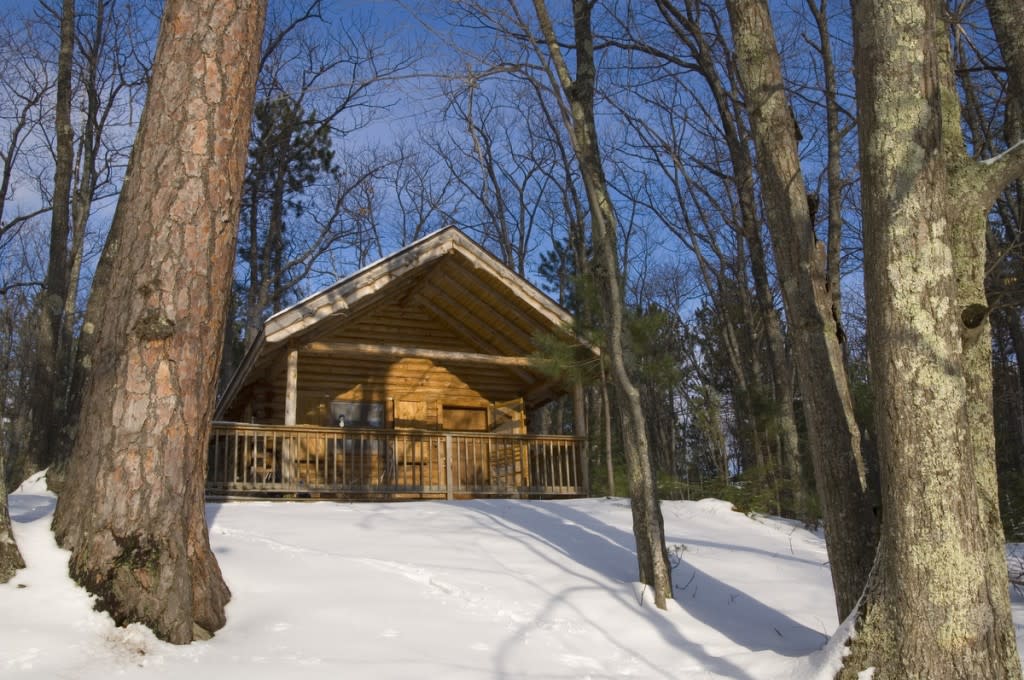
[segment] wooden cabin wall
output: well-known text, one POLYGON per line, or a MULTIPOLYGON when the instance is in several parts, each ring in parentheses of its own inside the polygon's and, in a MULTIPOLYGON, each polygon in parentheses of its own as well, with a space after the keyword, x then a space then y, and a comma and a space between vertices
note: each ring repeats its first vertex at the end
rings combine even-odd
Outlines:
MULTIPOLYGON (((516 414, 522 411, 517 382, 505 369, 480 366, 450 368, 422 358, 391 359, 378 357, 339 357, 299 353, 297 424, 335 426, 329 405, 333 401, 385 403, 386 422, 382 426, 390 428, 449 429, 481 431, 498 428, 507 433, 525 433, 525 422, 516 414), (489 394, 471 387, 469 383, 488 386, 489 394)), ((225 417, 231 420, 264 424, 282 424, 284 420, 285 381, 284 358, 264 379, 248 387, 234 402, 242 407, 226 411, 225 417)))
MULTIPOLYGON (((383 427, 467 430, 493 430, 509 433, 526 433, 522 394, 533 378, 514 368, 482 364, 445 365, 426 358, 401 358, 368 354, 356 357, 301 351, 298 356, 298 383, 297 424, 335 426, 330 405, 332 401, 385 403, 386 422, 383 427)), ((482 338, 469 342, 448 324, 461 322, 443 321, 433 312, 417 302, 414 290, 363 310, 351 310, 348 316, 325 322, 316 340, 323 343, 335 342, 396 345, 443 350, 501 354, 501 350, 482 338)), ((262 376, 243 389, 225 413, 226 419, 264 424, 283 424, 284 414, 287 350, 279 347, 262 376)))
POLYGON ((366 343, 408 344, 417 347, 447 350, 474 350, 447 326, 421 306, 392 301, 375 307, 367 313, 357 313, 355 319, 345 319, 336 327, 318 339, 326 341, 340 341, 366 343))

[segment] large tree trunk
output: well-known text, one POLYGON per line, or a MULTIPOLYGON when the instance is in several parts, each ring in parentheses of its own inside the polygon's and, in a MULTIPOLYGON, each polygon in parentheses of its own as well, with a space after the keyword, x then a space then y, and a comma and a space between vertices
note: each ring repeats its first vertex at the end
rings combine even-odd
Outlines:
POLYGON ((148 97, 104 257, 105 274, 90 311, 96 342, 69 473, 77 481, 60 496, 54 526, 60 544, 72 551, 71 575, 98 596, 97 604, 121 624, 139 620, 170 642, 186 643, 222 627, 229 593, 209 546, 204 514, 205 452, 212 412, 235 242, 237 221, 265 5, 264 0, 170 0, 165 6, 148 97))
POLYGON ((877 566, 869 589, 862 624, 844 673, 850 678, 867 665, 876 667, 879 678, 1021 678, 1021 670, 1009 611, 1007 576, 997 501, 991 414, 990 346, 983 287, 985 215, 1002 185, 1024 169, 1021 153, 984 166, 967 160, 959 130, 959 105, 949 72, 948 41, 937 3, 926 0, 860 0, 854 17, 865 239, 865 276, 869 321, 869 354, 875 398, 884 514, 877 566))
MULTIPOLYGON (((1003 185, 993 192, 990 178, 967 153, 962 131, 960 103, 953 77, 953 68, 945 22, 940 21, 935 28, 940 73, 942 132, 942 147, 949 183, 940 193, 946 202, 946 217, 950 224, 956 286, 955 310, 959 310, 959 330, 966 395, 966 446, 973 472, 978 517, 974 528, 978 536, 978 549, 987 564, 983 581, 987 605, 978 605, 990 619, 983 628, 990 664, 997 668, 1003 664, 1012 664, 1020 678, 1020 668, 1009 601, 1004 535, 1000 513, 995 448, 991 329, 985 287, 987 257, 988 213, 1003 185)), ((972 473, 971 467, 965 466, 965 474, 972 473)))
POLYGON ((860 448, 860 432, 855 422, 833 302, 825 277, 823 253, 820 257, 798 155, 795 122, 785 94, 780 62, 766 0, 727 0, 737 56, 738 68, 745 92, 763 188, 763 195, 795 357, 801 357, 797 368, 817 489, 823 509, 828 550, 840 619, 852 611, 866 583, 876 542, 877 529, 860 448))

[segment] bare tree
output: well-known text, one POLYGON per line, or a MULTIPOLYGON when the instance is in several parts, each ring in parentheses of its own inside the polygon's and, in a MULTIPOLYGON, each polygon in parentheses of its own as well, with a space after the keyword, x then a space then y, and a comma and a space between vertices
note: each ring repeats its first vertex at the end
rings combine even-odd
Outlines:
POLYGON ((405 246, 432 231, 455 222, 462 200, 456 178, 450 172, 439 172, 438 167, 444 162, 444 154, 435 154, 428 144, 413 145, 400 142, 395 149, 395 159, 386 174, 386 186, 395 198, 394 213, 387 216, 387 221, 393 225, 396 245, 405 246))
POLYGON ((86 245, 91 230, 101 238, 103 226, 90 227, 94 204, 117 196, 133 138, 137 119, 135 109, 148 83, 154 38, 149 26, 144 3, 117 4, 116 0, 96 0, 91 13, 78 29, 76 39, 78 62, 78 106, 82 113, 75 149, 75 171, 71 202, 71 241, 67 259, 68 284, 57 351, 57 366, 61 378, 60 393, 55 397, 58 441, 52 454, 60 475, 75 434, 81 401, 81 394, 88 370, 91 353, 93 323, 82 323, 76 336, 73 331, 81 320, 80 297, 89 290, 83 279, 87 256, 86 245))
POLYGON ((110 612, 117 622, 142 621, 161 638, 180 644, 209 635, 224 624, 224 606, 230 595, 209 546, 204 510, 204 454, 210 426, 230 278, 265 4, 257 0, 190 2, 172 0, 165 5, 149 93, 123 188, 90 304, 96 324, 95 364, 85 392, 83 416, 70 463, 70 474, 77 480, 61 494, 53 526, 59 543, 72 551, 71 575, 98 596, 98 606, 110 612))
POLYGON ((603 297, 605 348, 609 356, 611 379, 622 405, 621 432, 629 470, 631 503, 641 581, 652 586, 657 607, 665 608, 667 599, 672 598, 671 573, 667 558, 660 507, 657 502, 648 447, 646 426, 638 392, 630 377, 623 348, 624 299, 618 257, 617 220, 604 172, 595 118, 594 95, 597 76, 591 18, 592 4, 587 0, 573 0, 573 31, 576 56, 574 76, 565 59, 545 2, 534 0, 533 4, 547 56, 542 60, 549 64, 547 73, 553 91, 561 91, 565 103, 562 109, 562 117, 568 131, 589 202, 592 238, 596 257, 594 276, 603 297))
POLYGON ((545 194, 552 185, 551 165, 555 162, 555 148, 535 130, 546 123, 538 119, 538 106, 532 90, 527 83, 515 83, 510 86, 521 88, 520 96, 509 97, 505 90, 511 83, 482 81, 470 71, 462 81, 447 81, 445 112, 464 134, 449 133, 451 144, 445 158, 451 174, 473 200, 480 213, 470 228, 479 232, 483 244, 496 250, 505 264, 521 275, 525 275, 527 262, 534 243, 534 236, 548 216, 543 210, 545 194))
POLYGON ((1016 109, 1015 114, 1018 118, 1017 125, 1024 125, 1024 62, 1024 40, 1020 39, 1024 31, 1024 17, 1012 0, 985 0, 996 39, 1006 67, 1009 96, 1009 106, 1016 109))
POLYGON ((238 311, 244 341, 251 340, 263 318, 298 297, 309 274, 315 272, 366 223, 349 224, 352 206, 391 162, 387 155, 370 149, 347 149, 338 154, 341 140, 372 122, 389 104, 384 94, 387 83, 401 76, 414 61, 410 51, 380 29, 371 19, 351 13, 342 18, 323 13, 321 0, 291 0, 272 7, 261 57, 254 128, 243 200, 237 287, 239 291, 238 311))
POLYGON ((27 344, 23 328, 27 323, 27 292, 40 285, 24 266, 24 252, 17 245, 25 228, 31 225, 34 219, 46 211, 42 207, 23 212, 13 199, 17 183, 17 169, 42 121, 41 106, 54 87, 47 71, 38 67, 36 39, 37 24, 30 22, 18 24, 9 16, 0 21, 0 69, 4 74, 0 87, 3 97, 0 106, 0 195, 0 308, 0 353, 0 486, 0 583, 7 582, 24 564, 13 535, 7 501, 8 484, 13 471, 20 481, 22 465, 14 465, 13 454, 24 440, 24 428, 11 409, 26 382, 20 352, 27 344), (16 205, 9 210, 9 202, 16 205))
POLYGON ((73 154, 74 132, 71 121, 73 56, 75 32, 75 0, 63 0, 59 22, 60 47, 57 68, 55 125, 56 129, 56 143, 48 260, 44 284, 39 294, 34 322, 35 361, 29 407, 31 422, 28 444, 29 455, 43 468, 50 462, 56 436, 54 422, 61 422, 57 417, 62 409, 55 403, 59 398, 58 346, 64 325, 63 315, 68 291, 68 242, 71 229, 70 203, 74 160, 73 154))
POLYGON ((796 124, 786 94, 768 6, 766 0, 727 0, 740 78, 744 88, 767 217, 795 354, 802 359, 797 370, 802 395, 817 489, 823 506, 827 543, 840 618, 852 611, 866 583, 873 559, 877 525, 847 379, 838 314, 826 279, 824 245, 816 239, 804 177, 800 166, 796 124))
MULTIPOLYGON (((143 46, 149 35, 142 27, 135 7, 119 7, 114 0, 97 0, 93 3, 65 4, 64 8, 43 3, 38 21, 58 34, 56 65, 57 81, 52 122, 44 114, 35 131, 44 165, 27 170, 34 175, 42 209, 50 212, 48 251, 32 322, 26 325, 23 362, 31 366, 33 377, 21 402, 28 406, 18 413, 27 436, 15 450, 14 468, 20 478, 35 469, 52 466, 48 481, 59 488, 61 463, 65 460, 76 416, 73 373, 76 344, 75 331, 79 321, 78 299, 86 256, 87 228, 94 201, 116 192, 135 120, 131 103, 143 87, 148 67, 148 50, 143 46)), ((48 53, 38 54, 36 67, 44 72, 51 69, 48 53)))
POLYGON ((621 112, 635 132, 637 150, 646 163, 660 171, 661 181, 647 184, 645 205, 693 254, 701 268, 706 270, 711 258, 729 265, 728 271, 719 267, 713 286, 708 289, 715 301, 714 309, 726 316, 722 327, 737 388, 738 413, 748 425, 739 440, 749 442, 763 481, 777 489, 781 476, 792 493, 793 503, 786 503, 787 511, 806 518, 806 506, 794 399, 793 372, 769 274, 770 269, 762 234, 762 218, 748 123, 737 81, 736 65, 725 37, 724 19, 699 0, 679 2, 660 1, 655 16, 638 15, 622 25, 621 45, 632 53, 649 55, 651 66, 663 74, 657 87, 635 87, 630 90, 645 106, 621 112), (669 40, 659 41, 642 33, 662 23, 670 29, 669 40), (705 83, 710 99, 703 97, 688 81, 693 74, 705 83), (734 237, 721 227, 725 226, 743 240, 735 248, 724 244, 734 237), (718 250, 729 248, 734 253, 724 260, 718 250), (733 284, 741 280, 751 291, 733 284), (720 294, 729 290, 732 302, 720 294), (702 140, 694 150, 692 139, 702 140), (747 336, 740 348, 739 335, 747 336))
POLYGON ((0 263, 6 260, 13 240, 25 226, 47 211, 45 206, 34 207, 24 211, 13 199, 18 185, 18 169, 24 156, 38 152, 33 139, 44 121, 43 107, 47 97, 53 93, 54 84, 50 70, 42 67, 45 59, 41 36, 44 27, 40 22, 23 20, 19 22, 15 16, 6 16, 0 22, 0 65, 5 76, 0 81, 0 162, 0 256, 0 263))
MULTIPOLYGON (((843 221, 843 193, 848 183, 842 169, 842 147, 844 138, 852 125, 842 123, 843 109, 839 100, 839 85, 830 29, 828 0, 807 0, 808 7, 814 19, 819 41, 812 45, 819 55, 821 67, 821 88, 826 116, 827 155, 825 172, 828 195, 826 206, 827 230, 825 272, 826 284, 832 299, 833 314, 838 320, 841 316, 841 261, 843 221)), ((817 197, 811 196, 808 200, 815 201, 817 197)))

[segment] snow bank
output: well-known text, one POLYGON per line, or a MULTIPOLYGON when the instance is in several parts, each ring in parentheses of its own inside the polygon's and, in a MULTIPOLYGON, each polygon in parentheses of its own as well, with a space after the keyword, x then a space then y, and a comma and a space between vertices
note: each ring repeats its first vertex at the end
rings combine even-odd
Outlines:
POLYGON ((55 499, 36 478, 10 497, 16 534, 29 566, 0 590, 0 678, 244 678, 249 679, 365 677, 514 678, 829 678, 842 656, 843 632, 829 640, 837 628, 826 556, 821 537, 785 521, 743 516, 721 501, 665 502, 666 537, 674 556, 675 599, 664 612, 654 608, 651 594, 637 582, 629 503, 621 498, 556 501, 479 500, 460 502, 368 503, 241 503, 208 505, 211 541, 233 594, 226 627, 212 640, 179 648, 157 641, 145 627, 116 628, 106 615, 92 611, 92 598, 66 577, 68 554, 57 548, 49 528, 55 499))

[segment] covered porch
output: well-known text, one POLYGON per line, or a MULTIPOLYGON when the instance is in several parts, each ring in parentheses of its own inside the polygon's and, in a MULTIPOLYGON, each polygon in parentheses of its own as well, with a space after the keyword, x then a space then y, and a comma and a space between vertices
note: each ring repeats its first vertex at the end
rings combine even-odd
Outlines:
POLYGON ((558 497, 587 495, 587 482, 581 385, 544 367, 543 347, 555 343, 572 348, 578 361, 593 361, 597 351, 573 333, 573 319, 567 312, 455 228, 449 227, 426 237, 271 316, 248 349, 218 405, 208 453, 208 492, 213 496, 293 496, 363 498, 454 498, 476 496, 558 497), (573 429, 537 417, 548 403, 571 398, 573 429))
POLYGON ((260 425, 219 422, 213 426, 207 459, 207 488, 210 495, 224 497, 264 496, 361 499, 450 499, 485 496, 547 498, 586 495, 582 438, 571 436, 502 434, 475 432, 260 425))

